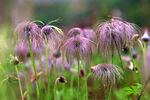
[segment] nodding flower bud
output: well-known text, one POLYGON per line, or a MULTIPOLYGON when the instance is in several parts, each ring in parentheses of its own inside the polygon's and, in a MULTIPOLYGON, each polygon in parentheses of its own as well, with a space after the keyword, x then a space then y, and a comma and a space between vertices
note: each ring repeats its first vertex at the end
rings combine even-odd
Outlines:
MULTIPOLYGON (((36 80, 36 78, 34 74, 33 74, 31 79, 31 83, 35 82, 36 80)), ((37 75, 38 80, 39 79, 39 75, 37 75)))
POLYGON ((60 49, 59 47, 58 49, 54 50, 53 55, 55 58, 59 58, 61 56, 60 49))
POLYGON ((137 54, 134 50, 132 46, 131 49, 131 53, 134 59, 137 57, 137 54))
POLYGON ((18 78, 15 76, 8 74, 7 76, 8 82, 11 82, 9 83, 16 81, 18 81, 18 78))
POLYGON ((59 81, 61 83, 67 83, 67 81, 64 76, 59 76, 58 82, 59 81))
POLYGON ((140 37, 139 34, 135 34, 134 36, 133 34, 133 39, 136 40, 140 37))
POLYGON ((19 61, 17 56, 13 57, 14 66, 15 65, 19 64, 19 61))
POLYGON ((132 61, 129 61, 129 65, 128 63, 127 68, 128 69, 132 71, 135 71, 135 69, 137 73, 138 72, 138 68, 137 67, 133 65, 132 61))
MULTIPOLYGON (((32 83, 36 81, 36 77, 33 73, 31 80, 31 84, 32 83)), ((39 72, 37 75, 38 80, 39 78, 39 76, 43 74, 43 72, 39 72)))
POLYGON ((83 68, 80 68, 80 75, 83 79, 85 75, 84 69, 83 71, 83 68))
POLYGON ((70 64, 66 64, 64 67, 66 71, 67 70, 70 71, 71 69, 71 65, 70 64))
POLYGON ((146 26, 144 33, 142 37, 141 36, 142 41, 146 42, 150 41, 150 38, 148 34, 148 28, 146 26))
MULTIPOLYGON (((27 100, 27 96, 25 95, 23 95, 23 99, 26 100, 27 100)), ((20 100, 22 100, 22 96, 21 95, 20 100)))
POLYGON ((127 44, 125 44, 123 49, 123 53, 127 54, 129 52, 129 48, 128 48, 127 44))
POLYGON ((95 76, 96 77, 101 80, 101 81, 105 83, 110 84, 109 81, 113 81, 115 84, 116 78, 120 79, 123 77, 121 75, 122 71, 118 66, 110 64, 98 64, 98 65, 90 67, 90 71, 91 69, 95 76))

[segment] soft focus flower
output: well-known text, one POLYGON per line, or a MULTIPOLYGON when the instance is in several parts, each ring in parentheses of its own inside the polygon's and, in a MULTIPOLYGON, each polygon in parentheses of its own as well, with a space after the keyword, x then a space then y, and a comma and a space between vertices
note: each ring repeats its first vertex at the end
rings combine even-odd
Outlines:
POLYGON ((83 34, 80 35, 92 41, 96 42, 97 38, 96 39, 96 34, 93 30, 89 28, 85 28, 84 30, 83 28, 83 34))
POLYGON ((83 79, 85 75, 83 68, 80 68, 80 75, 83 79))
POLYGON ((73 28, 71 28, 68 33, 67 36, 70 37, 75 37, 80 35, 84 33, 82 29, 77 27, 73 28))
POLYGON ((146 26, 144 33, 142 37, 141 36, 142 41, 146 42, 150 41, 150 38, 148 34, 148 28, 146 26))
POLYGON ((59 76, 58 82, 63 83, 67 83, 67 81, 64 76, 59 76))
POLYGON ((30 36, 31 42, 33 38, 38 39, 41 37, 41 33, 40 29, 37 24, 33 23, 35 22, 26 21, 24 22, 23 22, 19 24, 18 25, 16 28, 16 33, 18 33, 19 39, 26 40, 27 40, 27 34, 31 35, 30 36))
POLYGON ((60 47, 58 48, 55 50, 54 49, 53 56, 53 57, 58 58, 61 56, 60 47))
POLYGON ((63 37, 63 35, 57 31, 54 27, 50 25, 47 25, 45 26, 41 29, 43 39, 47 38, 48 39, 47 43, 48 42, 47 44, 48 52, 49 55, 55 55, 53 56, 57 58, 60 57, 60 54, 57 53, 61 53, 59 51, 61 50, 59 49, 62 43, 63 37))
POLYGON ((41 30, 43 38, 45 38, 45 36, 49 39, 47 40, 53 42, 58 43, 62 41, 62 35, 55 30, 55 28, 51 27, 53 26, 47 25, 45 26, 41 29, 41 30))
MULTIPOLYGON (((23 41, 19 43, 18 44, 15 48, 15 52, 18 57, 21 61, 26 62, 29 57, 30 57, 30 53, 28 43, 23 41)), ((38 49, 35 45, 30 45, 32 46, 32 50, 34 57, 38 57, 41 51, 39 47, 38 49)))
POLYGON ((72 66, 69 64, 67 64, 64 66, 65 70, 66 70, 70 71, 72 66))
POLYGON ((132 71, 134 71, 138 72, 138 68, 135 66, 134 66, 132 61, 129 61, 127 66, 125 67, 128 69, 132 71))
POLYGON ((23 42, 21 43, 20 43, 16 46, 15 51, 16 55, 18 56, 21 61, 25 62, 26 61, 29 56, 30 58, 30 53, 29 48, 27 44, 28 43, 23 42))
MULTIPOLYGON (((25 95, 23 95, 24 100, 27 100, 27 96, 25 95)), ((22 100, 22 96, 21 95, 20 100, 22 100)))
MULTIPOLYGON (((60 57, 56 59, 54 57, 50 57, 49 55, 48 60, 48 67, 50 71, 51 69, 56 67, 56 68, 58 72, 63 70, 64 66, 63 67, 64 64, 63 59, 64 58, 60 57)), ((47 73, 47 70, 46 65, 47 67, 46 63, 46 59, 44 56, 41 61, 42 69, 43 72, 47 73)))
POLYGON ((134 50, 132 46, 131 49, 131 53, 134 59, 137 57, 137 54, 134 50))
POLYGON ((93 42, 92 42, 87 39, 83 37, 74 37, 70 38, 63 44, 62 49, 62 55, 67 57, 66 58, 66 59, 69 64, 73 64, 74 60, 77 60, 79 56, 79 60, 84 61, 86 62, 84 63, 89 63, 91 60, 92 55, 93 51, 92 53, 92 48, 93 42))
POLYGON ((98 26, 97 31, 98 38, 98 42, 97 46, 99 51, 102 56, 107 56, 110 52, 112 49, 113 47, 113 50, 119 49, 117 50, 122 51, 123 48, 127 41, 132 44, 133 40, 134 33, 135 34, 137 34, 137 32, 134 24, 127 22, 121 20, 117 18, 113 18, 108 21, 104 22, 98 26))
POLYGON ((120 79, 123 77, 121 75, 122 71, 118 66, 111 64, 99 64, 90 68, 93 72, 94 72, 95 76, 103 82, 104 82, 108 83, 113 81, 115 84, 116 80, 116 79, 120 79))

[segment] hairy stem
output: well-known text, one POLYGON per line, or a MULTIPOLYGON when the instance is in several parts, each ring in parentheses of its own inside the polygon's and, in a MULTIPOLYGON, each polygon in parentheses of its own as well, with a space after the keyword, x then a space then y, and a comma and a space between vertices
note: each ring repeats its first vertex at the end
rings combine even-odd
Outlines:
POLYGON ((47 36, 45 36, 46 38, 45 37, 46 47, 46 61, 47 73, 48 86, 48 100, 50 99, 50 77, 49 70, 48 66, 49 68, 48 61, 48 57, 47 44, 47 36))
POLYGON ((40 97, 40 92, 38 79, 37 74, 35 63, 34 56, 33 56, 31 44, 30 39, 30 35, 29 34, 27 35, 28 39, 28 43, 31 57, 33 69, 35 75, 37 86, 37 93, 39 99, 40 97))
POLYGON ((77 100, 79 100, 79 94, 80 82, 80 64, 79 55, 79 51, 77 52, 77 56, 78 68, 78 91, 77 100))
POLYGON ((21 94, 22 100, 24 100, 24 97, 22 88, 20 78, 17 66, 15 66, 15 67, 17 74, 19 85, 20 90, 21 94))

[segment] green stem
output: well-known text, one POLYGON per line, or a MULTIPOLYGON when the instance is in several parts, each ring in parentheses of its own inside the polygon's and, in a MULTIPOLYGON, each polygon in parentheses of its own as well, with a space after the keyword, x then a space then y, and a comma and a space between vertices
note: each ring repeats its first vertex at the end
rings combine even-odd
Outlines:
POLYGON ((121 52, 120 54, 119 48, 115 40, 114 40, 117 50, 119 57, 122 69, 123 67, 123 65, 121 57, 121 52))
POLYGON ((37 90, 38 100, 40 96, 40 91, 39 86, 37 74, 35 63, 34 56, 33 56, 31 44, 30 39, 30 35, 29 34, 27 35, 28 39, 28 43, 31 57, 33 68, 34 73, 35 75, 37 86, 37 90))
POLYGON ((48 65, 48 56, 47 43, 47 35, 45 39, 46 45, 46 61, 47 73, 48 86, 48 98, 47 99, 49 100, 50 98, 50 78, 48 65))
POLYGON ((112 90, 113 82, 111 82, 111 84, 108 96, 108 100, 112 100, 110 99, 112 90))
POLYGON ((85 81, 84 84, 85 82, 85 87, 86 99, 84 100, 88 100, 88 91, 87 84, 87 80, 86 69, 84 65, 84 77, 85 81))
MULTIPOLYGON (((74 79, 74 75, 72 73, 71 84, 70 83, 71 91, 71 95, 72 97, 73 95, 73 85, 74 79)), ((72 100, 73 100, 73 97, 72 98, 72 100)))
POLYGON ((105 100, 107 100, 107 96, 106 91, 107 89, 105 83, 104 86, 104 94, 105 98, 104 96, 105 100))
POLYGON ((146 68, 146 62, 147 64, 146 59, 146 43, 144 43, 144 47, 142 43, 138 38, 138 42, 139 42, 142 49, 143 56, 143 60, 144 64, 143 62, 144 69, 144 73, 145 79, 147 79, 146 75, 147 77, 146 73, 147 75, 145 68, 146 70, 145 66, 146 68))
POLYGON ((57 81, 59 80, 59 76, 55 81, 54 88, 54 100, 56 100, 56 89, 57 81))
POLYGON ((17 66, 15 66, 15 67, 17 74, 19 85, 20 90, 21 94, 22 100, 24 100, 24 97, 21 84, 20 78, 17 66))
MULTIPOLYGON (((113 84, 111 81, 111 85, 108 96, 108 100, 110 100, 112 88, 112 84, 113 84)), ((113 45, 112 47, 112 65, 113 63, 113 45)))
POLYGON ((79 52, 77 52, 77 56, 78 68, 78 91, 77 100, 79 100, 79 94, 80 82, 80 65, 79 56, 79 52))
MULTIPOLYGON (((129 50, 131 58, 131 60, 133 64, 134 67, 135 68, 135 64, 133 56, 131 50, 130 46, 127 40, 127 43, 129 50)), ((136 74, 136 68, 135 70, 134 68, 134 70, 136 74)))

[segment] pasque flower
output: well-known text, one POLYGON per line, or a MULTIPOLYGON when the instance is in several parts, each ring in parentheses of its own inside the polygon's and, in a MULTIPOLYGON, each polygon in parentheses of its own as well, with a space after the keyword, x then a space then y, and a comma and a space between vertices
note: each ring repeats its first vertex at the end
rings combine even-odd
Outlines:
POLYGON ((51 41, 59 43, 62 39, 62 34, 58 33, 55 29, 55 28, 50 25, 47 25, 43 27, 42 28, 41 30, 43 38, 45 38, 45 36, 46 36, 48 40, 52 40, 50 41, 53 42, 51 41))
POLYGON ((80 35, 84 33, 82 29, 77 27, 73 28, 72 28, 68 31, 67 36, 70 37, 75 37, 80 35))
POLYGON ((38 39, 42 38, 41 37, 41 33, 40 29, 37 24, 33 23, 35 22, 25 21, 25 22, 21 22, 21 23, 17 25, 16 29, 16 33, 18 33, 19 39, 26 40, 27 40, 27 36, 29 33, 30 36, 31 42, 33 38, 38 39))
POLYGON ((72 64, 75 59, 76 61, 79 57, 79 60, 84 61, 87 63, 89 63, 91 61, 92 53, 93 53, 92 48, 93 42, 88 39, 81 36, 80 37, 78 36, 79 37, 74 37, 70 38, 67 40, 66 41, 63 45, 62 48, 62 55, 65 56, 66 56, 67 62, 70 64, 72 64))
MULTIPOLYGON (((21 61, 26 62, 26 60, 30 57, 30 53, 29 48, 27 41, 25 41, 27 42, 23 41, 19 43, 18 44, 15 48, 15 52, 18 57, 21 61)), ((34 57, 38 57, 40 52, 41 52, 41 49, 36 47, 36 45, 32 45, 32 50, 34 57)))
POLYGON ((122 71, 118 66, 111 64, 107 64, 103 63, 105 64, 99 64, 95 66, 93 66, 90 68, 98 79, 100 79, 102 82, 107 83, 114 82, 115 84, 116 80, 116 79, 120 79, 123 77, 121 75, 122 71))
POLYGON ((96 34, 93 29, 89 28, 84 28, 83 30, 83 34, 80 35, 92 41, 96 42, 97 38, 96 39, 96 34))
POLYGON ((113 47, 114 52, 117 48, 120 51, 122 51, 123 48, 127 42, 132 43, 133 41, 134 34, 137 34, 137 31, 135 25, 132 23, 127 22, 120 20, 122 19, 117 18, 113 18, 108 21, 101 23, 97 28, 97 32, 96 30, 98 38, 97 46, 100 53, 100 55, 105 56, 109 54, 113 47))
POLYGON ((148 28, 146 26, 143 36, 141 38, 143 42, 146 42, 150 41, 150 38, 148 32, 148 28))
POLYGON ((41 52, 43 51, 44 47, 43 42, 44 44, 43 39, 41 34, 41 30, 38 26, 38 25, 33 22, 28 21, 24 21, 26 22, 23 22, 19 24, 18 25, 16 28, 16 33, 18 33, 18 45, 22 44, 20 43, 28 45, 28 41, 27 36, 29 35, 30 40, 32 48, 36 49, 41 52))

